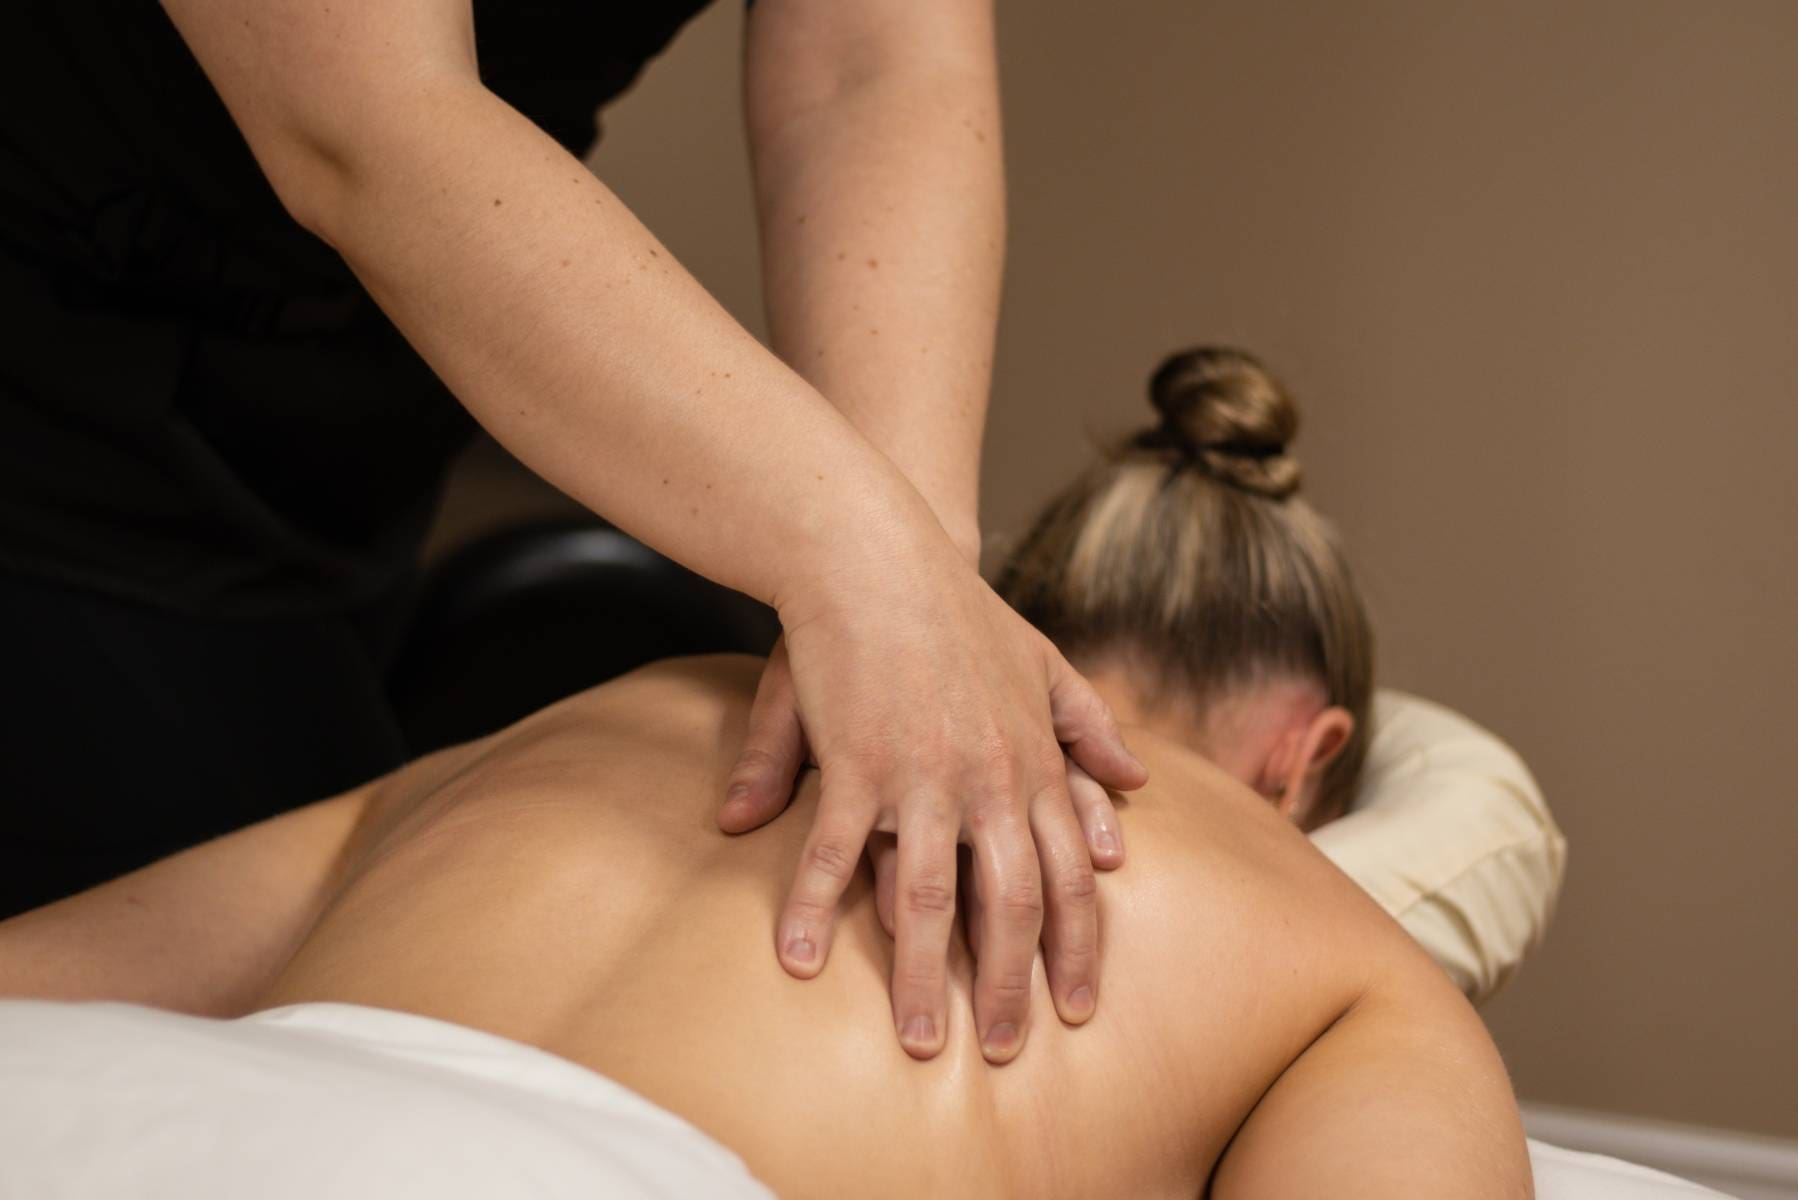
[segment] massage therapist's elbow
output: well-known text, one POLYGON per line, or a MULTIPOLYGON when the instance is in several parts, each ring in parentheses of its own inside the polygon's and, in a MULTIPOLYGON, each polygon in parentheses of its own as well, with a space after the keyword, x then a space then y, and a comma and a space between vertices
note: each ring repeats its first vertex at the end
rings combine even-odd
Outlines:
POLYGON ((434 110, 445 91, 480 90, 470 0, 422 0, 404 5, 366 4, 319 5, 305 0, 268 0, 250 7, 221 0, 163 0, 161 4, 225 104, 283 205, 300 224, 331 241, 348 191, 368 186, 368 176, 429 137, 439 116, 434 110))
POLYGON ((301 226, 334 247, 339 246, 338 235, 351 186, 352 174, 345 159, 327 146, 296 135, 253 148, 264 173, 286 212, 301 226))
POLYGON ((456 83, 445 88, 427 89, 400 97, 377 88, 368 91, 365 118, 352 125, 295 121, 250 135, 251 148, 283 207, 297 223, 341 251, 352 222, 367 215, 371 206, 412 192, 422 176, 447 157, 443 127, 470 103, 492 102, 493 96, 478 84, 456 83))

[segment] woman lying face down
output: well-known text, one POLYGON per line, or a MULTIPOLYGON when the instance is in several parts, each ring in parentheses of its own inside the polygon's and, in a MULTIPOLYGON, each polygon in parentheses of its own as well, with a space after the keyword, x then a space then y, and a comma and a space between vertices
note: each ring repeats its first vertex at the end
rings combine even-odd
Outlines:
MULTIPOLYGON (((1116 807, 1131 849, 1127 868, 1095 877, 1106 999, 1085 1025, 1061 1023, 1041 970, 1003 984, 1034 992, 1025 1053, 1001 1068, 984 1060, 970 1018, 974 965, 961 924, 951 926, 951 999, 941 1055, 916 1062, 891 1038, 889 978, 894 959, 865 866, 846 895, 833 955, 816 980, 792 980, 765 951, 818 800, 818 774, 804 774, 790 812, 743 838, 719 834, 712 810, 746 728, 760 661, 731 655, 661 662, 557 704, 494 736, 432 756, 356 791, 241 832, 0 927, 0 993, 129 999, 221 1015, 324 1000, 418 1013, 532 1044, 611 1077, 719 1139, 781 1196, 1529 1196, 1523 1134, 1502 1065, 1478 1018, 1431 960, 1267 801, 1330 812, 1333 772, 1358 753, 1354 727, 1330 710, 1365 711, 1365 691, 1304 691, 1307 665, 1274 656, 1280 667, 1184 708, 1140 696, 1156 725, 1131 734, 1152 778, 1116 807), (1194 750, 1242 754, 1231 771, 1194 750)), ((891 900, 949 920, 954 881, 891 900)), ((985 896, 986 920, 1016 919, 1004 896, 985 896)), ((1280 624, 1263 615, 1243 625, 1258 638, 1280 624)), ((1155 488, 1187 486, 1164 463, 1155 488)), ((1023 605, 1022 567, 1006 577, 1023 605)))
POLYGON ((1298 496, 1300 468, 1287 449, 1299 427, 1296 407, 1287 392, 1251 356, 1230 349, 1202 348, 1171 356, 1151 378, 1150 397, 1162 420, 1116 448, 1047 506, 1001 572, 996 588, 1099 688, 1122 722, 1156 730, 1186 744, 1277 805, 1279 811, 1307 831, 1343 814, 1365 760, 1372 689, 1373 637, 1347 563, 1328 524, 1298 496))

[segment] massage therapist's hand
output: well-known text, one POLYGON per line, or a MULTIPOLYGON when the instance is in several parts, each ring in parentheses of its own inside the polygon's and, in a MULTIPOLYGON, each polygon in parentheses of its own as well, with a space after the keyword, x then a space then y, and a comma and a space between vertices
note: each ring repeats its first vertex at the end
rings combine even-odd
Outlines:
POLYGON ((1109 709, 1052 645, 994 593, 941 533, 915 538, 908 553, 845 563, 780 607, 785 635, 761 681, 748 739, 720 824, 739 831, 763 822, 785 805, 807 742, 820 768, 822 798, 777 930, 777 951, 786 970, 803 978, 817 974, 828 955, 836 904, 853 877, 870 834, 878 828, 897 836, 893 1014, 902 1044, 917 1058, 940 1051, 947 1028, 947 957, 956 901, 956 846, 967 842, 985 912, 974 990, 975 1025, 988 1060, 1006 1062, 1022 1048, 1036 945, 1044 942, 1051 991, 1062 1019, 1079 1023, 1092 1013, 1097 985, 1097 928, 1091 854, 1070 794, 1062 750, 1104 785, 1127 790, 1146 782, 1146 772, 1125 747, 1109 709), (803 736, 790 718, 796 704, 803 736))

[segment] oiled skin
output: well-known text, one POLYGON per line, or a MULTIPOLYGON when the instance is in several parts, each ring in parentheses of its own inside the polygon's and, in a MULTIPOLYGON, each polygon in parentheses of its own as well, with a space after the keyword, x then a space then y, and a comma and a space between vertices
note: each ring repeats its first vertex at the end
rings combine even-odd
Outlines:
MULTIPOLYGON (((988 1067, 975 1041, 968 1001, 972 961, 962 940, 953 948, 949 1044, 935 1061, 915 1062, 900 1049, 889 1018, 890 941, 878 923, 869 879, 851 888, 827 969, 809 983, 787 977, 772 953, 773 924, 817 802, 818 775, 808 771, 791 810, 761 831, 734 839, 717 832, 713 817, 753 699, 760 660, 727 656, 663 662, 546 710, 496 737, 425 760, 377 786, 357 835, 348 881, 259 1005, 335 1000, 413 1011, 537 1045, 608 1075, 718 1137, 782 1196, 1195 1196, 1204 1192, 1229 1141, 1287 1066, 1357 1005, 1449 1048, 1480 1087, 1504 1078, 1475 1018, 1423 953, 1259 798, 1183 747, 1131 730, 1152 781, 1121 804, 1128 865, 1100 879, 1104 973, 1098 1013, 1084 1028, 1061 1025, 1037 969, 1026 1051, 1007 1067, 988 1067)), ((1383 1018, 1368 1017, 1359 1059, 1378 1058, 1383 1018)))

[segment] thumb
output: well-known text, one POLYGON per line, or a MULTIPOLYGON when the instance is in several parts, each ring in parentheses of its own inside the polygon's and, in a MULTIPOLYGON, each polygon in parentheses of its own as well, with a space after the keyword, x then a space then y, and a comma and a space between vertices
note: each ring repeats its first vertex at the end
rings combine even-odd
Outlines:
POLYGON ((1051 647, 1050 686, 1051 719, 1057 739, 1067 748, 1068 756, 1103 786, 1123 791, 1141 787, 1148 779, 1147 769, 1126 747, 1115 716, 1101 695, 1055 650, 1051 647))
POLYGON ((805 754, 805 736, 783 641, 777 643, 765 666, 751 711, 744 743, 729 777, 725 801, 717 817, 720 828, 729 833, 743 833, 761 826, 786 809, 805 754))

